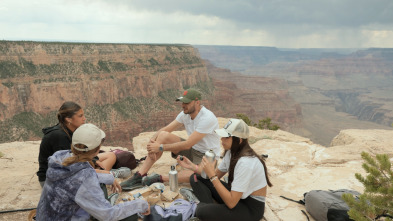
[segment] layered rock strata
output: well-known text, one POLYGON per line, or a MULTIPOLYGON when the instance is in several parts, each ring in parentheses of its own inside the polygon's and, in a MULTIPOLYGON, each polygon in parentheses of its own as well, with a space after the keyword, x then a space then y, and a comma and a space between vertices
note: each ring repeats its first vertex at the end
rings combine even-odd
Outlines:
POLYGON ((190 45, 147 45, 39 42, 20 42, 0 41, 0 142, 19 140, 40 139, 42 136, 41 129, 57 122, 56 111, 64 101, 75 101, 84 108, 88 121, 97 124, 106 131, 109 144, 131 146, 131 138, 144 131, 156 130, 172 121, 181 110, 180 104, 174 101, 186 88, 195 87, 201 90, 204 98, 203 104, 215 112, 217 116, 233 117, 237 113, 244 113, 256 119, 270 117, 283 127, 298 121, 299 109, 288 96, 284 84, 277 89, 275 88, 282 83, 267 79, 247 79, 246 81, 254 84, 252 90, 236 85, 236 90, 224 79, 228 78, 240 82, 241 77, 222 76, 219 80, 211 80, 221 70, 212 68, 208 73, 206 65, 200 57, 198 51, 190 45), (275 89, 259 91, 257 87, 275 89), (226 92, 231 91, 230 98, 226 92))

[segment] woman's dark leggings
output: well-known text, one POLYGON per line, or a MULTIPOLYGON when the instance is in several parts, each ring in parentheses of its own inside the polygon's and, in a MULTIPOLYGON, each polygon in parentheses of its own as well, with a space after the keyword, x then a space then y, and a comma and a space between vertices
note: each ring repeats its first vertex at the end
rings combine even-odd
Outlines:
MULTIPOLYGON (((248 196, 246 199, 240 199, 238 203, 234 208, 230 209, 226 206, 211 182, 209 179, 205 179, 198 175, 193 174, 190 178, 190 183, 192 187, 194 193, 200 202, 197 206, 195 216, 204 221, 215 220, 255 220, 257 221, 262 219, 264 213, 265 203, 254 199, 248 196), (217 203, 213 203, 215 199, 217 203)), ((228 186, 226 182, 221 181, 222 184, 230 191, 228 186)))

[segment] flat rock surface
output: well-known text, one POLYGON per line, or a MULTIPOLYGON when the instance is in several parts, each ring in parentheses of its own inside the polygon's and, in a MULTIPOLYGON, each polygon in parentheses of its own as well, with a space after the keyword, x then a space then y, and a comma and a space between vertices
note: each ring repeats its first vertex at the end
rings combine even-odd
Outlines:
MULTIPOLYGON (((312 143, 309 139, 280 130, 276 131, 262 130, 251 127, 250 140, 251 145, 258 154, 268 154, 267 164, 273 187, 268 189, 267 202, 264 220, 274 221, 279 220, 308 220, 301 211, 305 209, 302 205, 283 199, 281 195, 297 200, 302 199, 304 193, 316 189, 326 190, 347 188, 363 192, 363 185, 355 179, 354 173, 365 173, 361 166, 363 162, 359 153, 365 151, 373 154, 386 153, 393 158, 393 130, 343 130, 332 140, 330 148, 312 143)), ((40 141, 29 141, 25 142, 0 143, 0 152, 4 154, 0 159, 0 182, 1 186, 0 193, 0 211, 16 210, 36 207, 40 198, 41 188, 35 174, 38 168, 38 155, 40 141)), ((154 132, 146 132, 133 139, 133 144, 136 157, 140 158, 146 155, 145 146, 154 132)), ((168 174, 170 166, 177 162, 170 157, 170 153, 166 153, 154 166, 150 172, 155 172, 161 174, 168 174)), ((26 220, 29 211, 23 212, 0 213, 0 220, 26 220)), ((186 131, 176 131, 175 134, 186 138, 186 131)), ((219 118, 220 126, 224 125, 228 120, 219 118)), ((104 151, 123 147, 103 147, 104 151)), ((121 197, 129 193, 123 192, 121 197)))

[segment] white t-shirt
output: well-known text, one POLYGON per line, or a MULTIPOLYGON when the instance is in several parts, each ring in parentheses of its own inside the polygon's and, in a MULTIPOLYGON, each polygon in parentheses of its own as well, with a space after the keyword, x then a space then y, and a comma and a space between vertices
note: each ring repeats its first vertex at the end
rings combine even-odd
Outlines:
POLYGON ((189 114, 184 114, 184 112, 179 113, 177 117, 176 116, 176 121, 184 125, 189 137, 194 131, 201 133, 206 134, 200 141, 193 146, 194 149, 203 153, 211 149, 215 152, 216 156, 220 156, 220 139, 218 135, 213 131, 219 128, 218 120, 214 114, 209 110, 203 106, 200 111, 193 121, 189 114))
MULTIPOLYGON (((235 167, 234 172, 234 179, 231 185, 231 190, 243 193, 241 199, 247 198, 251 193, 264 187, 267 185, 264 168, 260 160, 256 157, 252 157, 244 156, 239 159, 235 167)), ((226 173, 229 170, 231 154, 230 151, 227 151, 221 163, 219 164, 218 169, 222 172, 226 173)))

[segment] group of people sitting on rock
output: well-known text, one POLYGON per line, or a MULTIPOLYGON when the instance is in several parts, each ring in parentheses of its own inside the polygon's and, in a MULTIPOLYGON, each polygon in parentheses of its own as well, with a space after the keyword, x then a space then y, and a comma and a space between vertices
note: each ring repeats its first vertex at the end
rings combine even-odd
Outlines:
POLYGON ((149 185, 156 182, 168 182, 170 177, 153 173, 148 175, 149 170, 162 155, 164 151, 170 151, 172 155, 184 169, 179 172, 178 177, 179 182, 190 182, 192 189, 188 194, 194 195, 198 204, 194 215, 201 220, 259 220, 263 218, 267 186, 273 186, 269 180, 265 160, 255 152, 248 143, 249 133, 249 126, 242 119, 230 119, 224 127, 219 129, 218 121, 215 115, 201 104, 201 94, 198 90, 190 88, 184 92, 182 96, 175 100, 182 102, 182 110, 178 115, 175 120, 156 132, 147 145, 148 156, 139 169, 133 176, 119 184, 110 171, 117 157, 111 152, 99 153, 101 146, 105 139, 105 133, 95 125, 87 123, 83 110, 79 105, 73 102, 65 102, 58 111, 58 123, 55 127, 43 128, 44 136, 40 145, 38 178, 43 189, 37 209, 36 220, 89 220, 91 216, 99 220, 138 220, 137 213, 147 216, 150 212, 150 206, 146 201, 138 199, 115 205, 110 204, 101 188, 100 184, 112 185, 112 191, 130 190, 139 185, 149 185), (184 139, 171 133, 184 125, 189 138, 184 139), (217 157, 212 163, 204 155, 208 150, 212 150, 217 157), (220 154, 220 137, 224 152, 223 159, 216 169, 216 164, 220 154), (227 183, 221 179, 228 173, 227 183), (201 176, 202 171, 205 175, 201 176))

